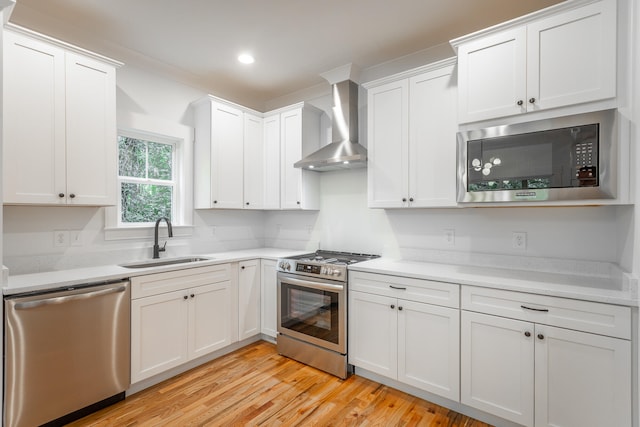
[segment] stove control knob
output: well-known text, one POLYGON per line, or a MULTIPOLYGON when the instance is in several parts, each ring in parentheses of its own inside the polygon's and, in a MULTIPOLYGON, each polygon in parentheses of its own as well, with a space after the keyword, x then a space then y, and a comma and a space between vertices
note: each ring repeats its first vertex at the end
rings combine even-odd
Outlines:
POLYGON ((284 271, 289 271, 291 268, 290 263, 282 261, 279 265, 280 269, 284 271))
POLYGON ((332 275, 336 276, 340 276, 341 272, 339 269, 335 269, 332 271, 332 275))

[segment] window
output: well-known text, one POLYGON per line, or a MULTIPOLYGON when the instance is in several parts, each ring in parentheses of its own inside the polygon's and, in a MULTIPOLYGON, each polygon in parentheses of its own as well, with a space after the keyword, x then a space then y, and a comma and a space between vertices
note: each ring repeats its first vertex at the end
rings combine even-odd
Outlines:
POLYGON ((159 217, 166 217, 172 220, 176 217, 176 194, 177 190, 175 161, 176 157, 176 146, 175 142, 162 141, 158 138, 143 138, 120 134, 118 138, 119 168, 119 183, 120 197, 118 213, 118 222, 120 226, 135 225, 143 225, 155 222, 159 217))

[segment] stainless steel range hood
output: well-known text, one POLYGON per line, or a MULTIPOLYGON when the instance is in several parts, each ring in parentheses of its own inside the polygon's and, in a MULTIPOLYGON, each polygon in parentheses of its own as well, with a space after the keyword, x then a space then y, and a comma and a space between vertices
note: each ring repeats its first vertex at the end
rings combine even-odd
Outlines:
POLYGON ((332 85, 333 107, 332 142, 294 164, 294 167, 323 172, 327 171, 362 167, 366 167, 367 157, 367 149, 358 143, 358 85, 349 79, 332 85))

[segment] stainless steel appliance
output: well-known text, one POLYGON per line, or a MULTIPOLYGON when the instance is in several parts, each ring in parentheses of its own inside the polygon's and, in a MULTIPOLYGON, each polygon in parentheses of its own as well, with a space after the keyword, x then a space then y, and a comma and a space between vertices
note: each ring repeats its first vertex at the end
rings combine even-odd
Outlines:
POLYGON ((277 270, 278 305, 277 309, 278 327, 277 348, 279 353, 345 379, 348 374, 347 349, 347 269, 350 264, 379 257, 373 255, 326 251, 317 252, 278 260, 277 270))
POLYGON ((128 280, 113 283, 81 286, 43 293, 12 296, 5 298, 5 356, 4 425, 9 427, 18 426, 35 426, 54 421, 59 426, 124 398, 124 392, 130 384, 130 288, 128 280))
POLYGON ((617 167, 616 119, 614 109, 540 121, 495 127, 458 133, 458 202, 504 202, 527 201, 608 199, 616 197, 617 186, 616 173, 617 167))

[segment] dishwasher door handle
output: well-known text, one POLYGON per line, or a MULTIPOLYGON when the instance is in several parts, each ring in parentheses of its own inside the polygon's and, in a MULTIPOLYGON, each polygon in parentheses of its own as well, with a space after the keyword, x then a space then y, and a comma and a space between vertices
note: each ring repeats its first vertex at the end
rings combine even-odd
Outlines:
POLYGON ((70 295, 25 302, 17 302, 14 306, 16 310, 24 310, 31 309, 47 305, 61 304, 66 303, 71 301, 89 299, 107 295, 109 294, 123 292, 127 289, 125 285, 121 285, 116 287, 84 293, 70 295))

